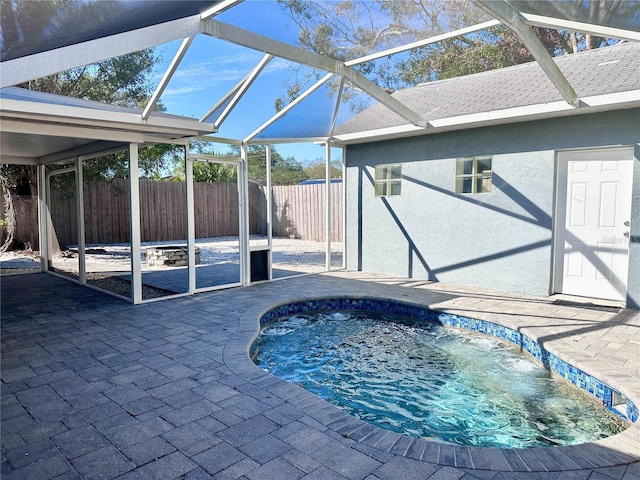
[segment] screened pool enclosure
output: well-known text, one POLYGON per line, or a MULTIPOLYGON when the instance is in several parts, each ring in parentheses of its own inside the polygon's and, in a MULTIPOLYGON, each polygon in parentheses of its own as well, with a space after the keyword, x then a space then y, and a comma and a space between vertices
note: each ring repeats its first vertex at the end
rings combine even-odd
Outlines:
MULTIPOLYGON (((338 134, 335 127, 354 115, 345 99, 361 98, 364 105, 375 101, 403 120, 402 127, 374 134, 378 136, 452 130, 460 125, 427 119, 368 78, 363 65, 375 66, 386 59, 460 36, 475 35, 501 23, 514 31, 562 97, 566 110, 586 107, 535 34, 533 26, 576 32, 627 41, 640 41, 640 9, 637 2, 621 2, 611 9, 609 2, 500 0, 473 0, 474 18, 481 21, 398 45, 375 43, 359 57, 341 61, 300 46, 298 25, 274 2, 117 0, 109 1, 75 0, 59 3, 2 0, 1 75, 1 163, 37 166, 38 196, 37 202, 41 268, 138 303, 274 279, 290 275, 343 268, 345 259, 339 248, 347 229, 342 228, 345 186, 329 181, 334 158, 345 162, 343 146, 368 141, 368 134, 338 134), (146 107, 140 110, 18 88, 23 83, 132 52, 160 46, 167 60, 146 107), (293 200, 281 200, 272 178, 272 149, 303 143, 315 145, 325 162, 325 181, 309 186, 321 206, 302 215, 315 221, 322 250, 306 268, 294 268, 280 248, 276 226, 282 226, 293 239, 305 236, 286 213, 293 200), (140 151, 158 145, 174 145, 185 175, 163 190, 153 190, 139 165, 140 151), (113 154, 125 159, 127 179, 105 193, 92 188, 86 178, 95 166, 113 154), (176 88, 176 79, 195 75, 184 66, 191 55, 210 52, 212 69, 206 82, 190 90, 176 88), (274 114, 274 72, 281 72, 280 85, 294 72, 306 80, 294 97, 274 114), (230 173, 225 186, 211 193, 194 181, 194 169, 202 161, 230 173), (233 155, 213 155, 190 151, 190 138, 232 147, 233 155), (259 178, 248 169, 251 148, 264 145, 263 175, 259 178), (199 118, 185 116, 179 102, 194 94, 200 107, 199 118), (173 268, 156 267, 150 260, 153 248, 165 252, 173 268), (125 291, 107 286, 109 277, 130 285, 125 291), (94 260, 102 254, 112 260, 106 268, 94 260), (225 84, 226 94, 213 94, 213 85, 225 84), (63 229, 71 239, 59 244, 63 229), (60 185, 66 186, 67 199, 61 198, 60 185), (114 228, 99 228, 104 222, 113 222, 114 228), (230 226, 221 231, 221 218, 230 226), (113 197, 111 204, 97 199, 113 197), (225 65, 233 65, 233 76, 225 65)), ((382 26, 390 20, 382 9, 373 15, 382 26)), ((319 252, 299 251, 297 257, 319 252)), ((489 116, 475 121, 496 122, 489 116)))

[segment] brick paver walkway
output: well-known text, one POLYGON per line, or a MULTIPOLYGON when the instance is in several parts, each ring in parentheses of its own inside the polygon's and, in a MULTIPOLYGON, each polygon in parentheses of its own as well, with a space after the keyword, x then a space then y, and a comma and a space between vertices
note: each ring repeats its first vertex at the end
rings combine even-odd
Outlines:
POLYGON ((273 305, 287 301, 338 295, 383 297, 418 303, 518 328, 566 360, 614 386, 640 405, 640 313, 556 304, 547 298, 525 297, 481 290, 351 273, 338 273, 287 279, 271 283, 134 306, 44 273, 2 277, 2 479, 205 479, 392 479, 532 479, 640 479, 640 424, 608 440, 580 446, 521 450, 454 447, 397 435, 360 422, 305 391, 261 371, 248 359, 248 345, 257 331, 259 314, 273 305))

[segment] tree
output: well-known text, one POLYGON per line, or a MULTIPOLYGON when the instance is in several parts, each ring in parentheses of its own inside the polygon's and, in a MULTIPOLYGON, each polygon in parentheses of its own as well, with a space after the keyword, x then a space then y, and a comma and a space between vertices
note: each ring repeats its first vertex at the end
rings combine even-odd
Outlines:
MULTIPOLYGON (((271 153, 271 181, 273 185, 292 185, 297 184, 307 179, 303 165, 292 156, 284 157, 272 146, 271 153)), ((262 145, 249 145, 248 152, 247 164, 249 179, 259 181, 266 181, 266 146, 262 145)), ((234 149, 239 154, 239 146, 234 149)))
MULTIPOLYGON (((237 169, 235 165, 223 163, 199 161, 193 163, 193 174, 195 182, 205 182, 209 183, 226 182, 237 182, 237 169)), ((190 139, 190 152, 198 153, 218 158, 222 162, 230 157, 231 153, 225 153, 214 149, 210 142, 196 139, 190 139)), ((185 164, 182 160, 175 163, 173 171, 171 173, 171 179, 178 181, 185 181, 186 176, 185 169, 185 164)))
MULTIPOLYGON (((281 6, 289 15, 291 21, 299 27, 299 42, 304 47, 340 60, 351 60, 371 53, 489 20, 486 14, 468 0, 370 0, 363 2, 344 0, 333 2, 317 2, 309 0, 278 0, 281 6)), ((391 90, 413 86, 419 83, 475 73, 531 61, 534 59, 514 32, 502 25, 485 31, 441 42, 392 57, 355 66, 359 71, 384 88, 391 90)), ((538 37, 553 56, 612 44, 616 41, 590 35, 539 28, 534 28, 538 37)), ((588 9, 590 17, 623 12, 631 16, 636 15, 640 7, 637 2, 614 0, 610 2, 580 2, 575 8, 588 9)), ((290 88, 276 104, 281 108, 302 91, 301 85, 308 83, 309 78, 296 78, 291 82, 296 88, 290 88)), ((350 102, 354 97, 347 94, 345 98, 350 102)))
MULTIPOLYGON (((310 179, 325 179, 326 169, 325 162, 322 158, 318 158, 312 162, 305 167, 305 172, 306 176, 310 179)), ((330 169, 331 173, 331 178, 342 178, 342 167, 341 160, 332 160, 330 169)))
MULTIPOLYGON (((150 80, 154 66, 161 60, 155 49, 148 49, 33 80, 17 86, 29 89, 123 106, 142 108, 154 90, 150 80)), ((57 47, 57 39, 66 38, 69 33, 63 30, 68 25, 84 25, 89 17, 94 17, 96 3, 108 8, 108 16, 112 19, 125 15, 126 7, 118 2, 104 3, 104 0, 88 0, 81 2, 70 2, 66 0, 0 0, 0 20, 2 28, 2 59, 11 58, 25 54, 24 45, 33 45, 45 48, 57 47)), ((0 179, 4 190, 6 217, 16 216, 11 202, 7 202, 8 196, 16 193, 19 186, 25 194, 25 186, 34 200, 37 193, 36 168, 14 165, 3 165, 0 169, 0 179)), ((87 181, 126 177, 128 173, 126 152, 102 157, 98 160, 86 162, 84 176, 87 181)), ((154 145, 141 150, 140 165, 143 174, 155 176, 172 162, 180 147, 168 145, 154 145)), ((6 220, 7 235, 0 251, 22 246, 19 240, 23 240, 35 247, 38 238, 20 239, 15 237, 16 223, 6 220)), ((32 201, 33 213, 30 220, 37 219, 36 202, 32 201)), ((59 186, 64 186, 68 178, 55 177, 59 186)))
POLYGON ((4 252, 11 248, 16 244, 17 222, 16 209, 13 200, 15 194, 24 193, 25 187, 24 182, 27 181, 26 190, 31 195, 31 189, 29 185, 29 179, 34 177, 35 173, 28 171, 36 169, 32 166, 0 164, 0 188, 2 188, 5 214, 1 222, 3 243, 0 247, 0 252, 4 252))
MULTIPOLYGON (((97 64, 74 69, 27 82, 19 86, 24 88, 129 107, 143 107, 153 91, 153 86, 150 81, 154 66, 161 60, 153 48, 106 60, 97 64)), ((16 217, 12 202, 8 201, 8 196, 16 193, 18 185, 29 185, 33 211, 30 220, 37 219, 37 189, 36 170, 33 166, 3 165, 0 171, 4 191, 6 218, 16 217)), ((93 181, 116 178, 128 178, 128 161, 126 151, 85 163, 84 177, 86 181, 93 181)), ((144 175, 153 175, 165 168, 174 158, 180 148, 172 145, 154 145, 141 149, 140 155, 140 167, 144 175)), ((38 245, 38 238, 19 239, 15 236, 17 223, 7 222, 7 233, 0 251, 23 247, 28 242, 34 247, 38 245)), ((56 179, 64 184, 65 179, 56 179)))
MULTIPOLYGON (((207 155, 214 158, 213 162, 194 162, 193 168, 194 182, 237 182, 236 166, 230 164, 216 163, 215 159, 219 158, 221 162, 230 158, 241 158, 240 146, 232 146, 226 152, 218 150, 209 142, 192 139, 190 143, 190 151, 207 155)), ((283 157, 272 145, 271 150, 271 176, 273 185, 290 185, 299 183, 309 178, 303 165, 293 157, 283 157)), ((249 179, 253 181, 266 182, 266 147, 262 145, 249 145, 247 166, 249 179)), ((173 178, 180 180, 185 180, 184 165, 180 163, 173 173, 173 178)))
MULTIPOLYGON (((318 2, 311 0, 277 0, 293 22, 299 27, 299 43, 305 48, 342 61, 350 60, 416 40, 439 34, 488 19, 484 13, 464 0, 383 0, 379 1, 369 0, 361 2, 342 0, 334 2, 318 2)), ((388 58, 384 60, 356 65, 354 68, 384 88, 395 89, 404 85, 397 82, 397 69, 396 60, 388 58)), ((301 76, 295 75, 286 91, 276 102, 276 108, 282 108, 304 90, 304 86, 319 77, 319 71, 301 76)), ((343 93, 343 100, 350 104, 354 111, 366 106, 358 101, 358 94, 347 88, 343 93)))
MULTIPOLYGON (((292 156, 284 157, 272 146, 271 149, 271 180, 273 185, 293 185, 307 179, 302 163, 298 161, 292 156)), ((266 145, 249 145, 247 153, 247 162, 248 176, 250 180, 262 182, 266 181, 266 145)), ((237 158, 240 157, 240 146, 233 146, 230 153, 237 158)))

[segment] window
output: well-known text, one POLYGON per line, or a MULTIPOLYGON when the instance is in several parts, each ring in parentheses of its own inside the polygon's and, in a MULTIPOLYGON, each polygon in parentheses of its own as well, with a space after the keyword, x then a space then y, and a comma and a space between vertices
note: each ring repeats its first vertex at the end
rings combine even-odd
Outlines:
POLYGON ((379 197, 382 196, 395 196, 401 194, 401 164, 388 164, 386 165, 379 165, 375 167, 375 196, 379 197))
POLYGON ((457 159, 456 169, 455 188, 456 194, 473 193, 490 193, 492 190, 492 157, 473 157, 467 158, 457 159))

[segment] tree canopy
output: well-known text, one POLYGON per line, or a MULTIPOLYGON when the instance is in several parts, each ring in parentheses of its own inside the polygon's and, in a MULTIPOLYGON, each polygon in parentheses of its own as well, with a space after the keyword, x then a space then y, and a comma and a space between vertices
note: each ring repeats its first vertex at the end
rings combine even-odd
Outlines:
MULTIPOLYGON (((272 147, 271 160, 271 179, 273 185, 290 185, 297 184, 309 178, 304 165, 293 157, 285 157, 280 154, 275 147, 272 147)), ((214 182, 237 181, 236 168, 232 165, 221 163, 195 162, 193 168, 195 182, 214 182)), ((248 176, 251 181, 266 182, 266 145, 249 145, 248 150, 248 176)), ((221 152, 206 142, 192 140, 190 147, 192 151, 209 155, 220 160, 231 157, 240 158, 240 147, 234 146, 225 152, 221 152)), ((177 178, 184 178, 184 165, 178 165, 176 173, 177 178)))
MULTIPOLYGON (((341 60, 351 60, 376 52, 489 20, 488 15, 467 0, 380 0, 320 2, 311 0, 278 0, 281 6, 288 14, 292 23, 299 27, 299 43, 307 49, 341 60)), ((358 65, 355 68, 382 87, 391 90, 409 87, 420 83, 480 72, 532 61, 532 56, 513 31, 502 25, 484 31, 440 42, 405 53, 358 65)), ((586 34, 540 28, 534 28, 535 33, 552 56, 611 45, 617 41, 586 34)), ((301 86, 309 82, 308 78, 295 78, 276 102, 277 107, 282 108, 302 91, 301 86)), ((607 6, 607 12, 626 7, 624 0, 613 0, 607 6)), ((346 101, 352 101, 354 97, 346 94, 346 101)))
MULTIPOLYGON (((193 164, 194 182, 237 182, 236 166, 230 164, 216 163, 215 159, 219 159, 223 163, 226 158, 240 158, 240 148, 235 146, 222 151, 208 142, 192 139, 190 143, 190 151, 208 155, 215 160, 211 162, 198 161, 193 164)), ((280 154, 275 147, 271 145, 271 179, 273 185, 294 185, 306 180, 324 178, 325 174, 325 167, 324 160, 319 158, 306 164, 297 160, 291 156, 286 157, 280 154)), ((249 180, 266 183, 266 145, 249 145, 248 150, 248 172, 249 180)), ((184 168, 184 162, 177 163, 171 175, 173 179, 183 181, 185 177, 184 168)), ((331 174, 332 178, 342 177, 341 160, 333 160, 331 167, 331 174)))
MULTIPOLYGON (((155 49, 149 49, 110 59, 99 63, 70 70, 27 82, 18 86, 28 89, 130 107, 143 107, 153 92, 153 86, 150 81, 154 66, 161 60, 155 49)), ((10 196, 17 193, 26 194, 30 193, 34 199, 37 193, 36 168, 29 165, 9 165, 1 164, 0 169, 0 180, 2 184, 5 202, 6 230, 5 240, 0 251, 20 247, 26 243, 37 246, 37 236, 31 233, 31 238, 20 239, 15 237, 17 222, 12 220, 16 216, 10 196)), ((86 182, 115 178, 124 178, 128 176, 128 160, 126 151, 102 157, 98 160, 85 162, 83 171, 86 182)), ((140 167, 145 175, 153 176, 164 169, 181 148, 173 145, 153 145, 141 149, 140 158, 140 167)), ((69 178, 56 177, 56 181, 63 187, 68 186, 69 178)), ((35 211, 37 203, 33 200, 31 208, 35 211)), ((34 218, 21 220, 31 222, 34 218)), ((26 9, 30 2, 24 2, 26 9)))

